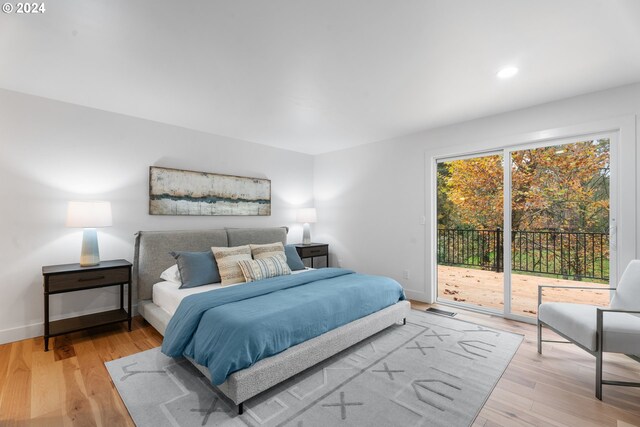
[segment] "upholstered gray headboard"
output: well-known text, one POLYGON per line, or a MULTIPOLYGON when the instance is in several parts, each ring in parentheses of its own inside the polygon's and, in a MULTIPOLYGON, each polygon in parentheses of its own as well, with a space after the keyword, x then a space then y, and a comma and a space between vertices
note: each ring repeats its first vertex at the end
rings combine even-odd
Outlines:
POLYGON ((272 228, 238 228, 174 231, 139 231, 136 236, 133 270, 133 288, 137 293, 137 298, 134 294, 134 301, 152 299, 152 286, 160 281, 160 274, 176 262, 168 252, 175 251, 207 251, 213 246, 236 246, 248 244, 265 244, 279 241, 286 245, 288 227, 274 227, 272 228))

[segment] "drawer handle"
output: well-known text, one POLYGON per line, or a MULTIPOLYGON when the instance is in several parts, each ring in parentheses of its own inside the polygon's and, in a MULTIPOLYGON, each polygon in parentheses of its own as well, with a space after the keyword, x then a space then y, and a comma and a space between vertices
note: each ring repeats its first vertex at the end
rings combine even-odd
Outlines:
POLYGON ((323 252, 320 250, 311 250, 310 252, 313 254, 323 252))
POLYGON ((103 275, 99 276, 97 276, 89 278, 80 278, 79 277, 78 282, 84 282, 98 280, 104 279, 106 277, 103 275))

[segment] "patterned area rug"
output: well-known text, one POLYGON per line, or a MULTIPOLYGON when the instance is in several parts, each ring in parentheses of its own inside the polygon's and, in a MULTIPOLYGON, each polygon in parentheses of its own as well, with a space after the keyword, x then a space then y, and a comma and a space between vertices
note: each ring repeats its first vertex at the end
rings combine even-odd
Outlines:
POLYGON ((182 426, 287 426, 301 427, 347 425, 352 426, 470 426, 515 353, 522 340, 522 336, 412 309, 406 325, 393 326, 246 402, 244 415, 237 416, 237 407, 209 384, 207 379, 186 360, 166 358, 157 348, 106 363, 109 373, 137 427, 182 426))

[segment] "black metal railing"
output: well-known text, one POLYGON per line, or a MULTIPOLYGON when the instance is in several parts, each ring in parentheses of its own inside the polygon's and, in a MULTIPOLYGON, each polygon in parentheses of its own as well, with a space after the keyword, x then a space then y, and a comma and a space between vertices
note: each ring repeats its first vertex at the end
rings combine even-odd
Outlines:
MULTIPOLYGON (((609 233, 540 231, 515 230, 511 234, 512 259, 511 266, 513 271, 547 274, 575 280, 592 279, 608 281, 609 277, 609 233)), ((503 244, 504 232, 498 228, 493 230, 445 229, 438 229, 437 252, 438 264, 468 266, 501 272, 504 271, 503 258, 503 244)))

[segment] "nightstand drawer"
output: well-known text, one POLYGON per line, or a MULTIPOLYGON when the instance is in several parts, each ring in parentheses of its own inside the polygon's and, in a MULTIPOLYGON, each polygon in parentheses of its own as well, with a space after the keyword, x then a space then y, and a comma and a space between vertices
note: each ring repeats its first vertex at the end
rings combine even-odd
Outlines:
POLYGON ((298 246, 300 256, 303 258, 323 256, 328 256, 328 245, 323 246, 302 247, 298 246))
POLYGON ((51 293, 87 288, 98 287, 112 284, 127 283, 129 280, 129 273, 130 269, 128 268, 119 268, 71 273, 58 274, 49 276, 48 281, 48 291, 51 293))

